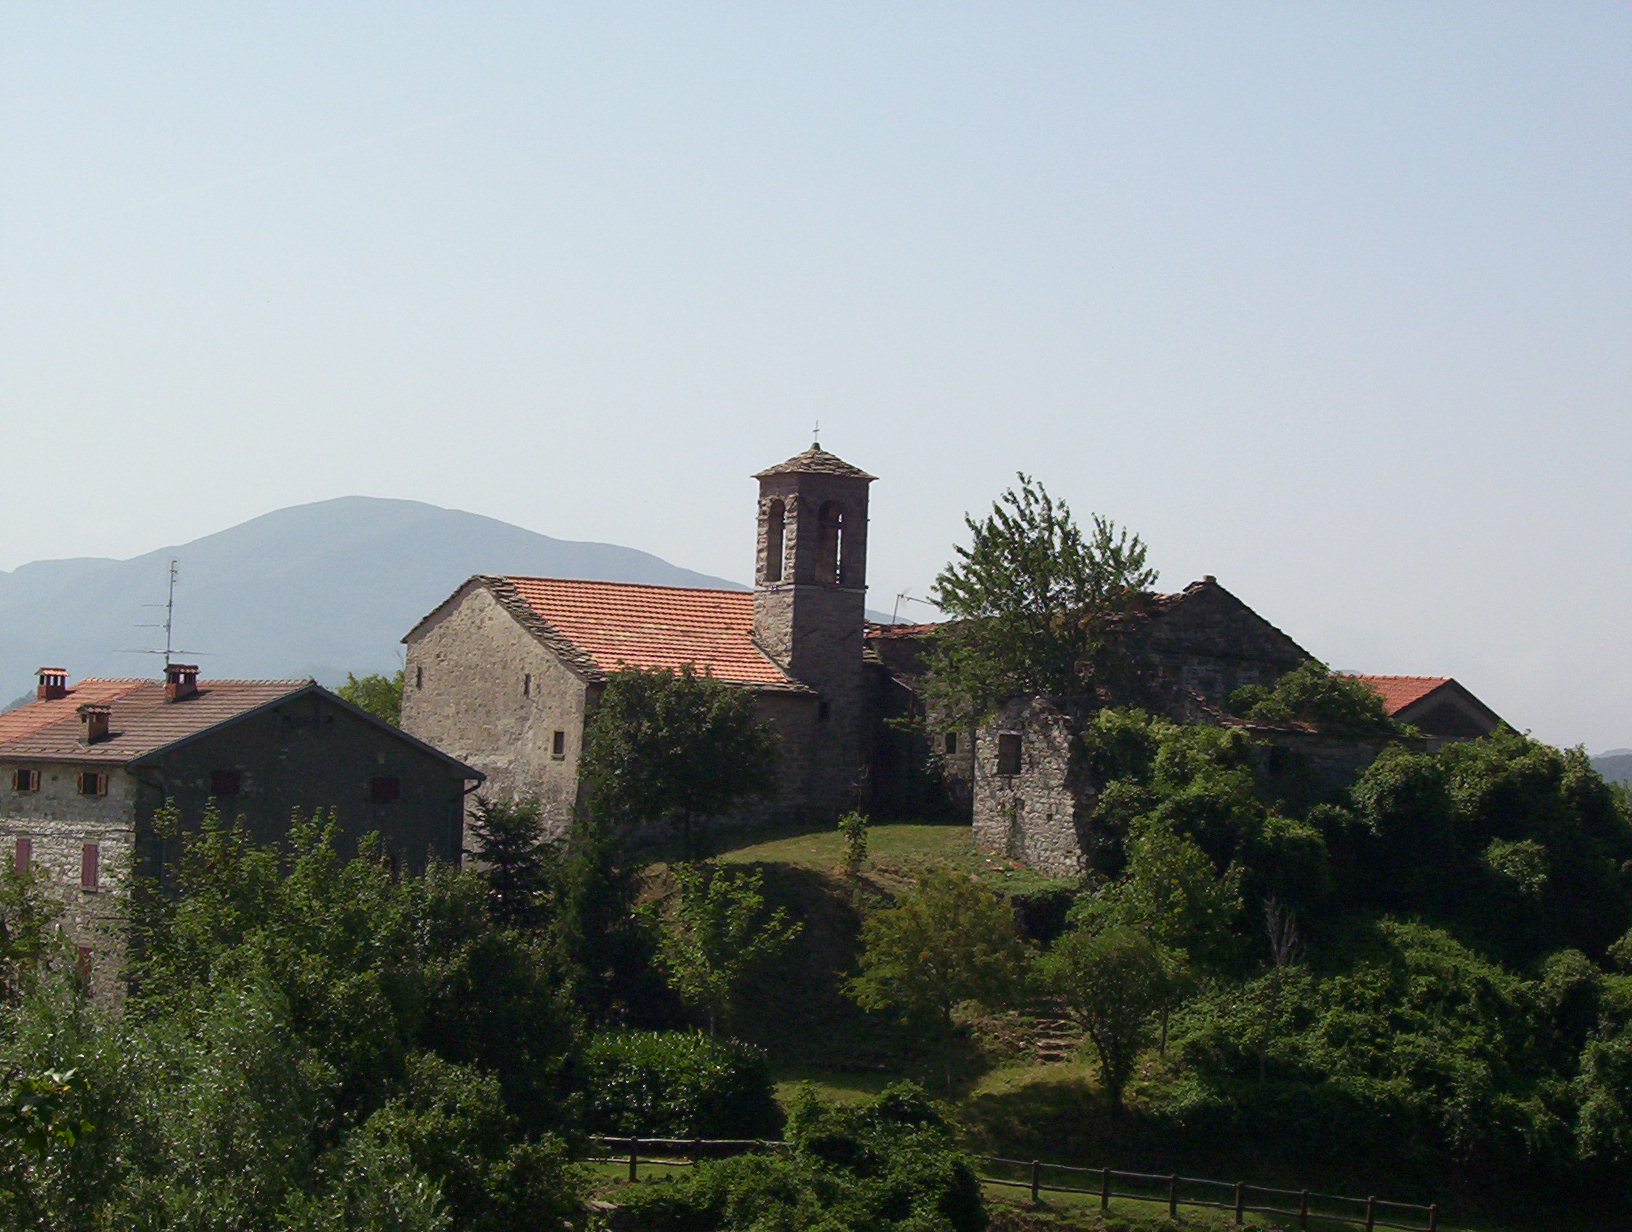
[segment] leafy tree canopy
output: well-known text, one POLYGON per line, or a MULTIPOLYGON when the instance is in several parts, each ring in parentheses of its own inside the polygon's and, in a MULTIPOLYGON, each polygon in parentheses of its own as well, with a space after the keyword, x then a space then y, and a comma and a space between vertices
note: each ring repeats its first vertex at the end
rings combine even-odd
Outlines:
POLYGON ((1144 542, 1096 514, 1087 533, 1077 526, 1066 503, 1053 499, 1035 479, 1021 473, 1018 487, 1005 491, 984 520, 965 516, 971 544, 955 547, 956 558, 937 575, 930 599, 953 620, 939 638, 932 678, 938 701, 955 714, 981 717, 1012 695, 1076 695, 1111 666, 1109 634, 1118 614, 1157 578, 1147 564, 1144 542))
POLYGON ((391 676, 374 673, 359 678, 349 671, 345 682, 335 690, 336 695, 374 716, 396 726, 400 726, 404 684, 404 672, 400 669, 391 676))
POLYGON ((1332 731, 1388 735, 1400 733, 1403 729, 1391 719, 1380 695, 1358 677, 1333 673, 1324 665, 1310 660, 1282 675, 1272 686, 1248 685, 1236 690, 1229 699, 1231 711, 1250 720, 1278 724, 1301 723, 1332 731))
POLYGON ((728 868, 711 863, 683 863, 671 867, 678 888, 668 925, 662 932, 657 956, 677 993, 688 1008, 701 1015, 711 1036, 719 1023, 732 1019, 740 992, 749 979, 775 961, 785 952, 802 927, 781 908, 769 909, 762 894, 763 878, 757 870, 728 868))
POLYGON ((775 735, 759 721, 752 694, 698 674, 687 664, 679 672, 631 670, 614 673, 606 682, 587 727, 581 772, 589 816, 598 824, 622 830, 674 818, 679 821, 688 855, 706 846, 706 822, 774 792, 777 748, 775 735))

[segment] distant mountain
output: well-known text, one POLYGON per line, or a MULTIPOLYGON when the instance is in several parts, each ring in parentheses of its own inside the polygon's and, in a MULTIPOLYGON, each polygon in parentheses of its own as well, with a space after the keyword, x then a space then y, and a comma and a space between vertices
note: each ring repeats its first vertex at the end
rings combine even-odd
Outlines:
POLYGON ((1615 749, 1592 757, 1591 761, 1593 766, 1604 779, 1624 783, 1632 787, 1632 749, 1615 749))
POLYGON ((616 545, 559 540, 482 516, 404 500, 348 497, 282 509, 204 538, 127 560, 88 558, 34 562, 0 575, 0 700, 32 691, 34 670, 41 665, 63 666, 73 680, 85 676, 157 676, 158 658, 137 651, 163 647, 162 629, 138 627, 160 623, 170 558, 179 559, 174 634, 178 660, 199 663, 203 677, 343 679, 346 672, 395 671, 402 635, 473 573, 485 572, 743 589, 736 583, 679 568, 652 555, 616 545))

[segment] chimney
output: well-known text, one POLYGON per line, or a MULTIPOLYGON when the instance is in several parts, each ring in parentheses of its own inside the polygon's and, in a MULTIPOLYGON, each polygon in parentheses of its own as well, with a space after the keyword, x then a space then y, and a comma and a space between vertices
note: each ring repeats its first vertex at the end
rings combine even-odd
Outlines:
POLYGON ((42 666, 37 669, 38 684, 35 699, 41 701, 56 700, 67 696, 66 679, 66 669, 58 667, 50 667, 42 666))
POLYGON ((93 744, 108 737, 111 712, 111 706, 106 703, 84 703, 76 709, 84 728, 83 738, 86 745, 93 744))
POLYGON ((165 670, 165 695, 167 702, 180 701, 196 695, 198 669, 197 665, 167 664, 165 670))

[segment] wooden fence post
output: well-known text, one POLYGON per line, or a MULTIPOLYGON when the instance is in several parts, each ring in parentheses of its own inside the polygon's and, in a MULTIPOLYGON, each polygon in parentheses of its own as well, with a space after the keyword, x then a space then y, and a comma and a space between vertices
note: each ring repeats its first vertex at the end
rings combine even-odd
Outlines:
POLYGON ((1300 1223, 1300 1227, 1307 1229, 1309 1218, 1309 1191, 1305 1189, 1300 1192, 1300 1208, 1299 1213, 1300 1223))
POLYGON ((1102 1211, 1108 1209, 1111 1192, 1111 1171, 1108 1167, 1103 1169, 1100 1202, 1102 1211))
POLYGON ((1374 1232, 1377 1200, 1375 1196, 1367 1196, 1366 1205, 1365 1232, 1374 1232))
POLYGON ((1428 1208, 1428 1215, 1427 1232, 1437 1232, 1437 1204, 1431 1204, 1428 1208))
POLYGON ((637 1181, 638 1169, 638 1157, 639 1139, 631 1137, 630 1142, 628 1169, 628 1181, 633 1182, 637 1181))
POLYGON ((1235 1184, 1234 1199, 1234 1224, 1239 1225, 1243 1224, 1244 1208, 1244 1182, 1239 1181, 1235 1184))
POLYGON ((1178 1174, 1172 1174, 1169 1179, 1168 1201, 1170 1218, 1177 1219, 1178 1215, 1178 1201, 1177 1197, 1178 1181, 1178 1174))
POLYGON ((700 1162, 702 1154, 702 1139, 699 1137, 693 1139, 691 1160, 694 1167, 700 1162))
POLYGON ((1040 1195, 1040 1162, 1034 1158, 1030 1165, 1030 1191, 1032 1205, 1038 1205, 1040 1195))

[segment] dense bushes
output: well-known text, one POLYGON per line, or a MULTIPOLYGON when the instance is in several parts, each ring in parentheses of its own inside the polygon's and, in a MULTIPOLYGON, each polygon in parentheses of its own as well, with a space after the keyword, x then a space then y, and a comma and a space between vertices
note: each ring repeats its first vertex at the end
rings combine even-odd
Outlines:
POLYGON ((592 1036, 584 1049, 583 1072, 587 1125, 595 1133, 657 1137, 777 1138, 783 1121, 760 1051, 734 1041, 711 1038, 699 1032, 657 1032, 617 1031, 592 1036))
POLYGON ((953 1149, 950 1126, 915 1087, 893 1087, 864 1105, 845 1106, 823 1103, 806 1091, 796 1099, 788 1121, 789 1154, 745 1156, 701 1165, 677 1181, 644 1187, 628 1196, 631 1224, 660 1232, 709 1232, 751 1228, 768 1232, 848 1232, 859 1229, 922 1232, 983 1232, 987 1222, 979 1184, 966 1158, 953 1149))

